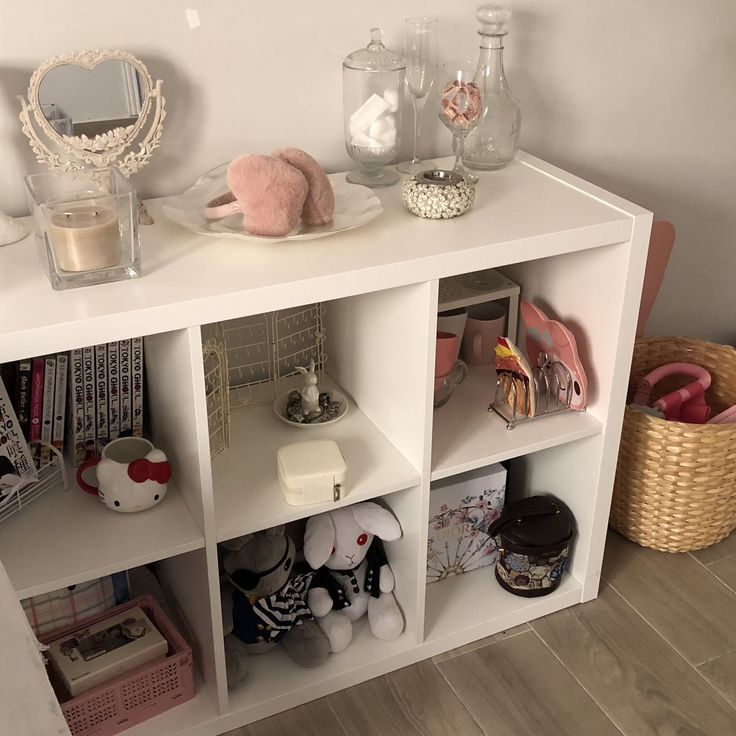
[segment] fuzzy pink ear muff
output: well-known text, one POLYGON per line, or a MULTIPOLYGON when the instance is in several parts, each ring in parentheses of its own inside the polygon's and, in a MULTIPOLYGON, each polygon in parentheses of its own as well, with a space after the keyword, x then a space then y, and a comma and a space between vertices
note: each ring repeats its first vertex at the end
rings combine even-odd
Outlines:
POLYGON ((243 214, 243 226, 248 233, 261 236, 282 237, 286 235, 298 225, 309 189, 306 177, 297 169, 279 158, 255 154, 248 154, 233 160, 227 170, 227 182, 243 214))
POLYGON ((291 146, 274 152, 274 156, 279 158, 296 168, 304 175, 309 185, 309 189, 302 212, 302 220, 307 225, 323 225, 328 224, 332 221, 335 207, 335 199, 333 189, 325 172, 316 160, 303 150, 291 146))

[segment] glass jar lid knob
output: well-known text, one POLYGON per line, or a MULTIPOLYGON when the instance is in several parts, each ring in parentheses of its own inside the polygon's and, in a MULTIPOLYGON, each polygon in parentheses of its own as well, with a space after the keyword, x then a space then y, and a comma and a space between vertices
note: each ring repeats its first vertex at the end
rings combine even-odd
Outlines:
POLYGON ((512 13, 511 9, 501 6, 489 4, 480 6, 476 9, 476 19, 480 22, 481 26, 478 32, 481 35, 491 35, 495 36, 506 35, 509 31, 508 27, 510 22, 512 13))

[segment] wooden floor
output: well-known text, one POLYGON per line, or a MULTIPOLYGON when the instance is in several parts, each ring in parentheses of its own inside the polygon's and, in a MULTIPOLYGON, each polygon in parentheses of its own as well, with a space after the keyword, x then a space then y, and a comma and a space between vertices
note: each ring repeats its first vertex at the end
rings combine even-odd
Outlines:
POLYGON ((713 548, 692 554, 672 555, 643 549, 610 532, 599 598, 365 683, 232 732, 229 736, 483 736, 725 736, 736 734, 736 534, 713 548))

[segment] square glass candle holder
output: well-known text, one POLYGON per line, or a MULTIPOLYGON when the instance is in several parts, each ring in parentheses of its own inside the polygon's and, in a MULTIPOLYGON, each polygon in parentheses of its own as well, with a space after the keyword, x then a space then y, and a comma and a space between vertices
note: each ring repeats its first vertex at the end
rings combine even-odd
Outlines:
POLYGON ((111 169, 93 173, 65 174, 52 172, 29 175, 25 180, 36 232, 36 241, 42 265, 54 289, 60 290, 135 278, 141 275, 139 247, 137 201, 135 193, 117 170, 111 169))

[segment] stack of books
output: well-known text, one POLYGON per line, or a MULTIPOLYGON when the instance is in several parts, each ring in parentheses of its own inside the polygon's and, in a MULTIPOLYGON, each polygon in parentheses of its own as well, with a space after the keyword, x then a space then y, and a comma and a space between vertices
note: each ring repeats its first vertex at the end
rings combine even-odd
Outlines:
POLYGON ((76 467, 87 459, 99 455, 106 444, 119 437, 143 435, 143 338, 134 338, 72 350, 69 357, 69 395, 67 419, 67 456, 76 467))
POLYGON ((0 456, 5 456, 5 464, 12 463, 16 474, 22 476, 28 473, 23 459, 32 455, 34 467, 30 471, 48 464, 51 459, 50 445, 65 453, 73 466, 79 466, 87 459, 100 454, 107 443, 121 436, 143 436, 143 338, 134 338, 72 350, 68 352, 17 361, 0 365, 0 456), (31 443, 30 454, 26 443, 31 443))

